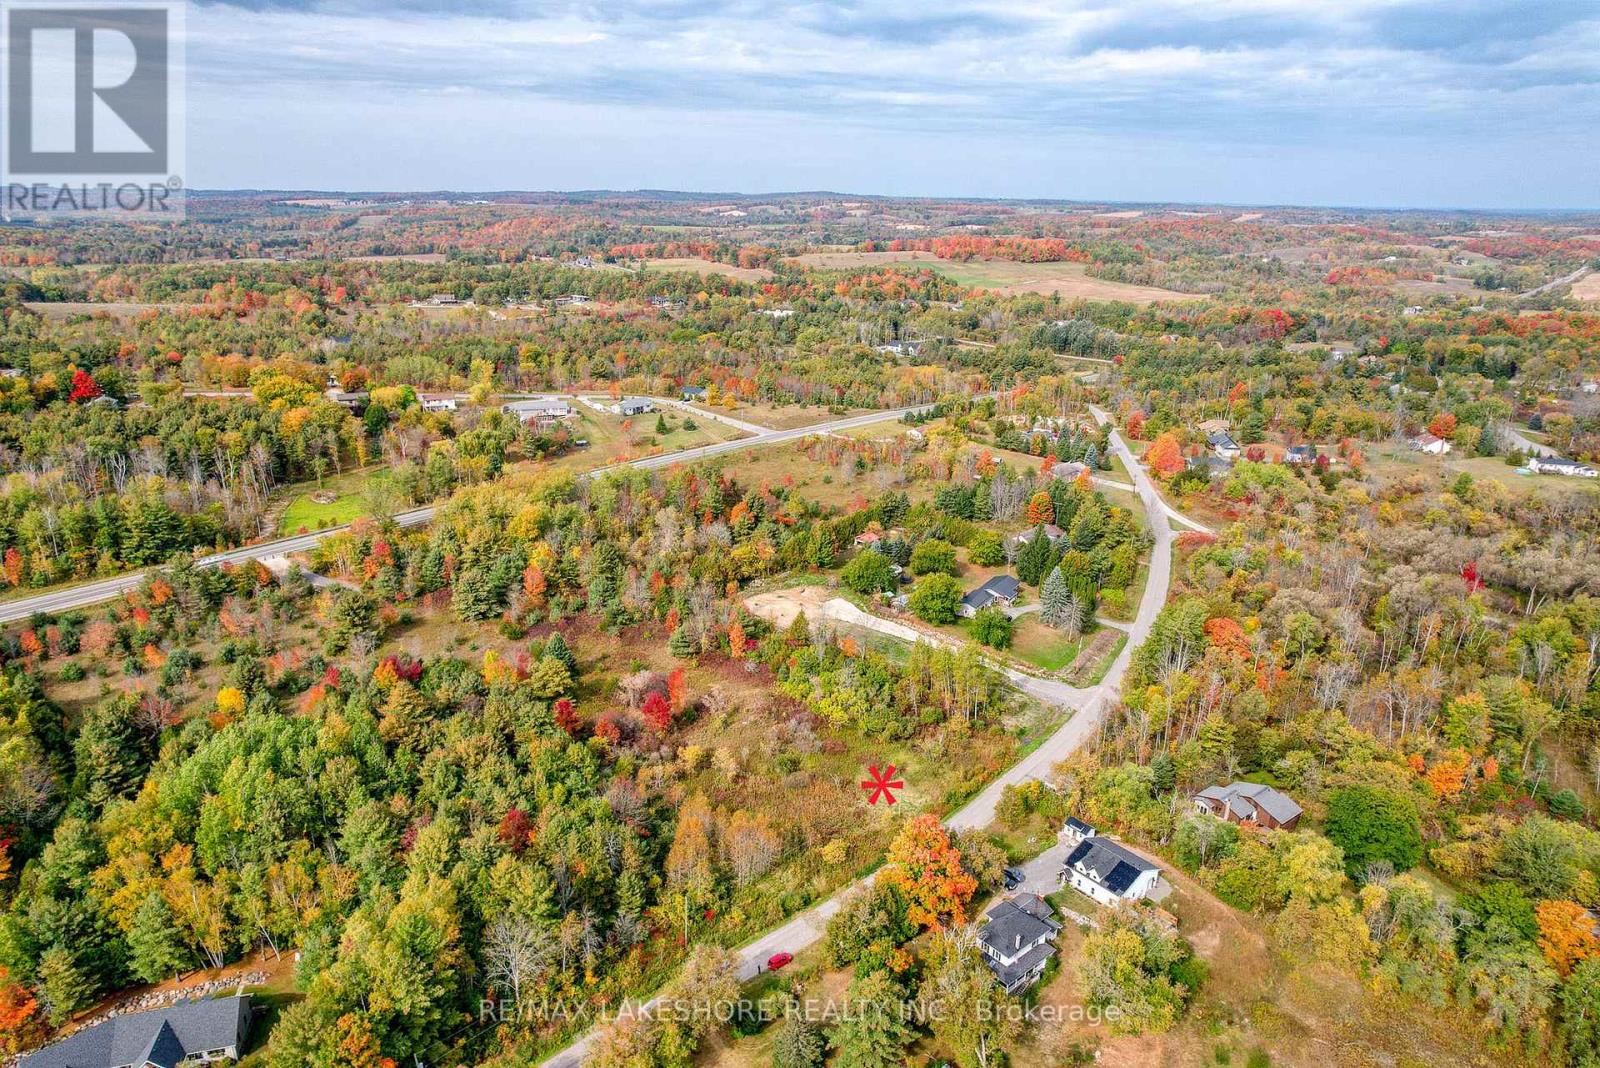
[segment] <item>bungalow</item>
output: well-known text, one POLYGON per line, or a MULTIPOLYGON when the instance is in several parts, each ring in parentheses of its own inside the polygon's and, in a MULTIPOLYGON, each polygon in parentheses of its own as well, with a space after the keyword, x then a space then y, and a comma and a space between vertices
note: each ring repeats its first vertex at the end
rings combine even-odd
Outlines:
POLYGON ((1105 906, 1143 899, 1154 888, 1159 877, 1159 868, 1126 848, 1095 834, 1081 841, 1068 856, 1060 875, 1061 884, 1075 889, 1105 906))
POLYGON ((1024 893, 995 905, 986 915, 986 921, 978 932, 978 942, 985 963, 1008 994, 1014 994, 1037 981, 1056 950, 1053 942, 1062 927, 1054 918, 1051 906, 1037 895, 1024 893))
POLYGON ((783 319, 791 317, 795 314, 794 309, 782 308, 776 309, 761 309, 760 313, 768 317, 775 319, 783 319))
POLYGON ((1234 465, 1233 461, 1210 454, 1205 454, 1199 456, 1186 458, 1185 462, 1186 468, 1203 472, 1210 478, 1228 475, 1233 469, 1234 465))
POLYGON ((353 391, 346 391, 336 387, 331 387, 324 391, 326 398, 348 409, 353 410, 363 407, 367 404, 369 395, 366 391, 359 390, 353 391))
POLYGON ((439 397, 432 398, 424 397, 421 404, 424 411, 455 411, 459 408, 457 398, 439 397))
POLYGON ((1284 462, 1290 465, 1303 466, 1315 464, 1318 457, 1316 445, 1294 445, 1286 448, 1284 462))
POLYGON ((583 294, 568 294, 556 297, 552 303, 556 306, 577 306, 586 305, 592 302, 592 298, 583 294))
POLYGON ((199 1001, 181 1002, 170 1007, 113 1017, 75 1032, 63 1040, 20 1058, 18 1068, 173 1068, 180 1063, 191 1065, 238 1059, 245 1047, 252 1020, 251 999, 247 994, 199 1001))
POLYGON ((879 528, 869 529, 862 532, 853 539, 854 544, 859 547, 866 547, 877 548, 886 542, 903 539, 903 532, 901 528, 896 527, 885 530, 879 528))
POLYGON ((1208 434, 1207 443, 1218 458, 1229 460, 1235 460, 1241 455, 1241 449, 1238 443, 1226 431, 1218 431, 1208 434))
POLYGON ((1096 829, 1075 817, 1068 817, 1059 835, 1066 844, 1075 846, 1083 841, 1096 835, 1096 829))
MULTIPOLYGON (((1028 528, 1007 538, 1006 543, 1008 549, 1015 553, 1032 541, 1036 533, 1040 528, 1036 526, 1028 528)), ((1066 535, 1066 531, 1053 524, 1042 524, 1043 534, 1051 545, 1055 545, 1060 539, 1066 535)))
POLYGON ((1196 425, 1196 430, 1202 433, 1208 434, 1219 432, 1228 432, 1231 428, 1231 420, 1224 418, 1215 418, 1202 421, 1196 425))
POLYGON ((1529 459, 1529 469, 1536 473, 1585 478, 1596 478, 1600 473, 1592 466, 1568 459, 1546 456, 1535 456, 1529 459))
POLYGON ((1235 823, 1271 829, 1293 830, 1303 812, 1302 808, 1288 796, 1267 785, 1236 781, 1224 787, 1214 786, 1201 791, 1194 800, 1196 810, 1235 823))
POLYGON ((649 298, 649 304, 653 307, 660 309, 680 309, 686 307, 686 301, 680 298, 675 298, 664 296, 653 296, 649 298))
POLYGON ((515 416, 524 423, 534 421, 545 420, 568 419, 576 413, 567 400, 560 398, 535 398, 535 399, 515 401, 503 405, 502 411, 515 416))
POLYGON ((1051 476, 1056 479, 1067 481, 1076 481, 1088 468, 1086 464, 1078 461, 1071 461, 1054 464, 1051 469, 1051 476))
POLYGON ((625 417, 631 417, 655 411, 653 402, 646 398, 624 397, 616 405, 612 407, 612 411, 625 417))
POLYGON ((1428 432, 1423 432, 1410 440, 1410 448, 1414 451, 1422 452, 1432 455, 1441 455, 1448 454, 1452 447, 1450 443, 1428 432))
POLYGON ((1011 605, 1021 593, 1020 583, 1015 577, 1008 575, 1000 575, 992 578, 976 589, 968 593, 962 598, 958 611, 961 616, 971 619, 979 610, 992 605, 1011 605))
POLYGON ((905 356, 916 356, 921 354, 921 342, 912 340, 897 340, 874 346, 874 350, 880 353, 905 356))
POLYGON ((695 386, 683 386, 680 392, 681 400, 686 402, 699 401, 703 401, 707 395, 707 391, 705 387, 695 386))

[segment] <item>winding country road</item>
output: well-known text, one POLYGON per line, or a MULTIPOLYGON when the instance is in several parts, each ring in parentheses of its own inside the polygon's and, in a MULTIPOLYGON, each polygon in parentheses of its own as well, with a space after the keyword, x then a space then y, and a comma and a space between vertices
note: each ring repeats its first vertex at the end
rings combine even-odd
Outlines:
MULTIPOLYGON (((1162 499, 1157 488, 1114 428, 1111 433, 1112 447, 1134 479, 1134 489, 1143 504, 1154 539, 1147 581, 1127 642, 1101 682, 1086 689, 1009 670, 1007 674, 1019 688, 1046 702, 1075 709, 1074 714, 1035 750, 990 783, 944 822, 953 830, 984 827, 992 823, 1004 787, 1044 777, 1052 767, 1075 752, 1096 733, 1107 711, 1116 703, 1135 649, 1148 637, 1170 589, 1173 534, 1169 518, 1199 531, 1207 528, 1180 515, 1162 499)), ((748 981, 759 974, 768 958, 779 951, 795 953, 822 939, 828 922, 851 893, 870 884, 876 876, 868 875, 739 949, 739 979, 748 981)), ((576 1068, 583 1063, 599 1033, 598 1027, 543 1062, 543 1068, 576 1068)), ((909 627, 856 610, 872 624, 855 617, 849 620, 901 638, 907 635, 889 628, 911 631, 917 639, 927 637, 909 627)), ((1106 411, 1090 406, 1096 421, 1104 425, 1111 421, 1106 411)), ((659 1008, 660 998, 644 1003, 643 1012, 659 1008)))
MULTIPOLYGON (((583 477, 591 477, 622 468, 657 469, 696 461, 739 450, 776 445, 889 420, 930 409, 932 405, 918 405, 905 408, 874 412, 789 430, 764 429, 751 436, 633 460, 587 472, 583 477)), ((16 621, 39 613, 57 614, 112 599, 139 586, 155 568, 148 568, 0 603, 0 623, 16 621)), ((285 538, 262 542, 198 558, 197 566, 214 567, 303 552, 328 538, 348 530, 347 524, 285 538)), ((438 506, 431 505, 395 514, 394 520, 404 527, 425 525, 433 520, 438 506)))

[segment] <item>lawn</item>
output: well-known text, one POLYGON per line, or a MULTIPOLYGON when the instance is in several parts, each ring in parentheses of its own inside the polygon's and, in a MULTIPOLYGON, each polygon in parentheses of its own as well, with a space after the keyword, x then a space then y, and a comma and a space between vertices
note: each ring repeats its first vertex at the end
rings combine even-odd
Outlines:
POLYGON ((314 482, 294 484, 279 491, 280 497, 287 499, 278 523, 279 535, 290 535, 342 525, 367 514, 369 509, 363 491, 371 479, 388 477, 387 471, 381 468, 369 468, 322 479, 320 486, 314 482))
POLYGON ((1042 624, 1033 613, 1017 618, 1010 651, 1019 658, 1046 672, 1056 672, 1072 663, 1089 639, 1088 635, 1075 639, 1069 639, 1062 633, 1042 624))

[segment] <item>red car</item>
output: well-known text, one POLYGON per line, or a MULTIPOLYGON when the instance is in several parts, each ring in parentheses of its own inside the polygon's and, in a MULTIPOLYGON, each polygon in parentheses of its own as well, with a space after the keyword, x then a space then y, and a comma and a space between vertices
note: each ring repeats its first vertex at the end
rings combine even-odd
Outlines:
POLYGON ((779 952, 768 958, 767 965, 769 970, 776 970, 781 968, 789 963, 793 960, 793 954, 786 952, 779 952))

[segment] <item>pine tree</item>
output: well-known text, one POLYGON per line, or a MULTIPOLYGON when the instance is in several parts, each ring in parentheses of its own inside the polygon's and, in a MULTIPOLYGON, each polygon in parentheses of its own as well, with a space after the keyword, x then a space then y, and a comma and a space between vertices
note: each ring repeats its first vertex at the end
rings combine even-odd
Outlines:
POLYGON ((155 983, 178 974, 189 958, 179 934, 173 912, 159 892, 152 891, 135 912, 127 937, 131 953, 131 967, 136 976, 146 982, 155 983))
POLYGON ((574 680, 578 677, 578 663, 576 658, 561 633, 557 631, 551 635, 544 648, 543 655, 560 661, 567 669, 574 680))
POLYGON ((1042 581, 1051 565, 1054 553, 1041 524, 1035 528, 1031 537, 1017 555, 1015 565, 1019 579, 1027 584, 1037 586, 1042 581))
POLYGON ((907 1022, 901 995, 886 971, 876 971, 851 983, 850 999, 853 1010, 832 1033, 828 1043, 838 1052, 833 1064, 838 1068, 878 1068, 903 1062, 905 1052, 915 1038, 915 1033, 907 1022))
POLYGON ((820 1068, 824 1062, 825 1044, 820 1028, 796 1011, 790 1011, 779 1026, 773 1037, 771 1060, 772 1068, 820 1068))
POLYGON ((696 656, 700 651, 699 644, 687 625, 681 624, 671 632, 669 639, 669 650, 672 655, 680 659, 686 659, 696 656))
POLYGON ((58 945, 46 950, 41 956, 36 970, 38 993, 51 1023, 59 1027, 75 1013, 90 1003, 95 993, 90 981, 85 977, 71 953, 58 945))
POLYGON ((1041 607, 1040 619, 1045 625, 1055 628, 1063 628, 1066 621, 1071 595, 1058 563, 1050 572, 1041 589, 1040 602, 1041 607))

